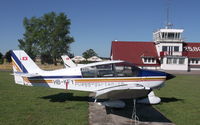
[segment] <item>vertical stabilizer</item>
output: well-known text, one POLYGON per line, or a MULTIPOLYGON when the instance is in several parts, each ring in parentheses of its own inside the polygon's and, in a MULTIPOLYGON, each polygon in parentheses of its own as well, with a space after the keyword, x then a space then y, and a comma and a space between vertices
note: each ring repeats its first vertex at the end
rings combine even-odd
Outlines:
POLYGON ((11 51, 12 62, 13 60, 14 65, 18 70, 18 72, 29 73, 37 73, 41 72, 41 70, 29 56, 22 50, 15 50, 11 51))
POLYGON ((62 55, 64 56, 61 56, 63 61, 66 68, 71 68, 76 67, 76 64, 66 55, 62 55))

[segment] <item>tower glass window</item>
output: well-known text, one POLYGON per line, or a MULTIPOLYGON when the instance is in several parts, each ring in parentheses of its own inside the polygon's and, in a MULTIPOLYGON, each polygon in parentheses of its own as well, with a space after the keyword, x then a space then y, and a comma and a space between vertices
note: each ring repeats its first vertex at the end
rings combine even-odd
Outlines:
POLYGON ((168 33, 168 38, 170 39, 174 39, 175 34, 173 33, 168 33))

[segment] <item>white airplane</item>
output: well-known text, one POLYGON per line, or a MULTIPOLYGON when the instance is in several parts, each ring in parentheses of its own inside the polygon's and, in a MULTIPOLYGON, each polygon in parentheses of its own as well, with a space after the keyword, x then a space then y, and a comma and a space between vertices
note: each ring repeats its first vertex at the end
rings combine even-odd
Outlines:
POLYGON ((12 50, 11 53, 14 79, 17 84, 25 85, 30 86, 40 86, 52 88, 71 90, 75 90, 91 92, 95 93, 94 99, 109 99, 111 100, 103 103, 107 106, 121 108, 125 106, 125 103, 122 101, 115 101, 121 99, 130 99, 128 98, 138 99, 138 102, 142 103, 151 104, 155 104, 160 103, 161 99, 159 97, 155 96, 152 90, 160 88, 163 86, 165 81, 174 77, 173 75, 163 72, 158 71, 148 70, 141 69, 130 63, 120 60, 115 60, 103 62, 98 62, 84 65, 80 66, 74 66, 71 62, 67 63, 68 67, 63 69, 56 70, 50 71, 45 71, 39 68, 29 56, 22 50, 12 50))

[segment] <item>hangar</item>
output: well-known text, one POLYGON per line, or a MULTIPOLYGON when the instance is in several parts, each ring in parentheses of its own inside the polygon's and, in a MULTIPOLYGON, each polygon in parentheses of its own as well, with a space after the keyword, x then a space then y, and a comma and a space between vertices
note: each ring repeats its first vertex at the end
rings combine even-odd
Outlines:
POLYGON ((153 41, 112 41, 111 50, 111 59, 116 60, 125 60, 131 62, 140 67, 146 69, 177 70, 191 71, 194 70, 200 70, 200 42, 185 42, 183 38, 182 37, 183 29, 174 29, 166 27, 167 28, 160 29, 153 33, 153 41))

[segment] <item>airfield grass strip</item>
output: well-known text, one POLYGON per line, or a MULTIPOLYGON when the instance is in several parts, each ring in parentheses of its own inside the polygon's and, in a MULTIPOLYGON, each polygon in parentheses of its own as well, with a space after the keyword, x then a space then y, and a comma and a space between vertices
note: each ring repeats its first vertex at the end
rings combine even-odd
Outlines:
POLYGON ((156 91, 156 95, 160 97, 161 97, 162 103, 154 106, 157 109, 161 112, 174 123, 177 125, 200 125, 200 119, 199 121, 200 115, 200 74, 198 75, 176 75, 176 78, 168 81, 165 83, 167 83, 165 87, 161 89, 156 91))
MULTIPOLYGON (((13 77, 9 72, 0 72, 0 125, 88 125, 88 93, 76 91, 68 91, 56 89, 52 89, 39 87, 30 87, 14 84, 13 77)), ((163 103, 153 106, 161 112, 174 123, 177 125, 200 125, 200 75, 177 75, 176 79, 169 80, 164 88, 155 91, 157 96, 161 97, 163 103)))
POLYGON ((88 93, 84 92, 74 91, 68 91, 64 90, 54 89, 39 87, 34 87, 22 86, 14 83, 13 75, 12 77, 9 72, 0 72, 0 125, 88 125, 88 93))

